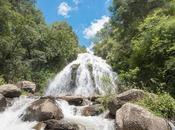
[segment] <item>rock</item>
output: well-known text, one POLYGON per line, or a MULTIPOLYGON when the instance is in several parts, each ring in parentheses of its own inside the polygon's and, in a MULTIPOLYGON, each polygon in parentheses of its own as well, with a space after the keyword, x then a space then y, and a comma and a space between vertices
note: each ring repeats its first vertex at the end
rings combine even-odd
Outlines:
POLYGON ((115 119, 115 116, 113 115, 109 112, 107 112, 105 116, 105 119, 115 119))
POLYGON ((8 84, 0 86, 0 93, 6 97, 9 98, 19 97, 21 94, 21 90, 16 86, 12 84, 8 84))
POLYGON ((61 109, 57 106, 54 100, 47 98, 49 99, 45 98, 42 98, 32 103, 31 106, 28 107, 24 116, 23 115, 23 120, 26 121, 45 121, 51 119, 55 119, 59 120, 63 118, 63 114, 61 109))
POLYGON ((35 130, 44 130, 46 126, 46 124, 41 122, 37 123, 33 128, 35 130))
POLYGON ((61 120, 57 121, 59 120, 55 120, 51 119, 53 120, 48 120, 44 122, 46 125, 46 126, 45 130, 80 130, 78 125, 74 123, 72 123, 68 121, 61 120))
POLYGON ((171 130, 175 130, 175 124, 172 123, 174 122, 169 122, 169 124, 171 128, 171 130))
POLYGON ((142 90, 135 89, 131 89, 131 90, 126 91, 118 95, 111 100, 113 101, 110 101, 108 105, 108 109, 110 110, 111 114, 115 115, 117 110, 123 106, 121 105, 123 105, 127 102, 136 101, 140 99, 144 98, 144 97, 146 93, 142 90))
POLYGON ((59 99, 66 100, 70 105, 81 106, 83 104, 84 98, 83 97, 73 96, 65 96, 61 97, 56 97, 59 99))
POLYGON ((101 114, 103 111, 102 110, 102 106, 98 104, 97 105, 93 105, 85 107, 81 110, 82 115, 85 116, 93 116, 101 114))
POLYGON ((167 121, 162 118, 155 116, 148 111, 141 107, 140 106, 129 103, 127 103, 121 107, 116 113, 116 122, 117 130, 170 130, 170 126, 169 126, 167 121))
POLYGON ((4 111, 6 107, 7 103, 6 99, 1 93, 0 96, 0 112, 4 111))
POLYGON ((21 81, 16 84, 17 86, 18 87, 22 90, 32 93, 35 93, 36 89, 36 84, 32 82, 28 81, 21 81))
POLYGON ((171 120, 171 122, 175 127, 175 120, 171 120))

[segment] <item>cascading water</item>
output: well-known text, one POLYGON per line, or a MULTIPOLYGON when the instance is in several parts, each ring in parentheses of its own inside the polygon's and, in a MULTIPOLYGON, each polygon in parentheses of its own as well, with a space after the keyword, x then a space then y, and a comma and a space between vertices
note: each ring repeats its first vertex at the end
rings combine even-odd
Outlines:
POLYGON ((50 84, 46 92, 46 95, 59 96, 72 95, 87 96, 104 95, 107 93, 115 92, 117 89, 115 82, 117 79, 117 74, 113 72, 111 68, 106 62, 106 61, 101 58, 89 53, 82 53, 84 54, 79 54, 77 60, 76 60, 72 62, 63 69, 55 78, 50 84))
POLYGON ((22 97, 14 99, 13 104, 13 105, 9 107, 2 113, 0 113, 0 130, 32 130, 32 128, 35 124, 36 126, 36 122, 23 122, 21 119, 22 116, 21 116, 24 112, 27 107, 34 101, 36 100, 36 99, 24 97, 22 97))
POLYGON ((57 102, 60 107, 62 108, 64 115, 64 119, 71 122, 78 124, 80 128, 80 130, 115 130, 114 123, 114 121, 112 120, 105 119, 103 114, 102 114, 98 116, 87 116, 89 117, 82 116, 80 110, 87 106, 79 107, 71 105, 69 105, 66 101, 62 100, 64 101, 59 101, 57 102), (75 108, 76 110, 78 112, 75 112, 75 108))
MULTIPOLYGON (((116 73, 113 72, 111 67, 106 63, 106 61, 99 57, 95 56, 91 53, 82 53, 84 54, 79 54, 77 59, 65 67, 55 78, 50 84, 46 92, 46 95, 63 96, 69 95, 74 96, 83 96, 85 97, 99 95, 103 95, 117 91, 117 87, 116 83, 117 77, 116 73)), ((82 116, 80 112, 75 113, 74 110, 80 111, 81 107, 73 106, 69 105, 66 101, 58 101, 59 106, 62 108, 65 120, 67 120, 83 126, 80 130, 115 130, 114 126, 114 121, 105 119, 102 115, 96 116, 90 116, 88 117, 82 116)))
MULTIPOLYGON (((79 54, 78 58, 63 69, 55 78, 50 84, 47 90, 45 95, 57 96, 63 96, 68 95, 75 96, 79 95, 80 96, 87 96, 104 95, 107 93, 115 92, 117 89, 115 82, 117 80, 116 75, 112 70, 110 66, 101 58, 89 53, 85 53, 83 54, 79 54)), ((98 116, 92 116, 84 117, 80 112, 82 108, 87 106, 81 106, 81 107, 70 105, 66 101, 62 100, 57 100, 57 105, 61 106, 64 116, 64 120, 66 120, 77 124, 80 126, 80 130, 115 130, 114 124, 114 120, 109 120, 104 118, 103 114, 98 116), (77 108, 77 112, 73 111, 77 108)), ((1 124, 0 126, 0 130, 33 130, 33 128, 37 122, 23 122, 21 119, 23 114, 24 114, 26 109, 30 104, 36 100, 36 99, 29 97, 21 97, 14 100, 12 106, 8 107, 3 113, 0 113, 0 120, 1 124)))

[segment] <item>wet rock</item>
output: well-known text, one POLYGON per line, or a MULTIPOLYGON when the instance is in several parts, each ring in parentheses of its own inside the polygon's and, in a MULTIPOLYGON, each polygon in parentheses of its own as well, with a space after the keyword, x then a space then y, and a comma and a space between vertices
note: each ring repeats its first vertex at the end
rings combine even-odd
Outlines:
POLYGON ((118 95, 111 100, 113 101, 110 101, 108 105, 108 109, 110 110, 111 114, 115 115, 116 114, 116 110, 117 110, 123 106, 121 105, 123 105, 127 102, 136 101, 141 99, 144 98, 145 94, 146 93, 142 90, 135 89, 131 89, 131 90, 126 91, 118 95))
POLYGON ((23 120, 26 121, 45 121, 51 119, 55 119, 59 120, 63 118, 63 114, 61 109, 57 106, 54 100, 47 98, 49 99, 45 98, 42 98, 32 103, 32 105, 28 107, 26 112, 24 116, 23 115, 23 120))
POLYGON ((46 124, 41 122, 37 123, 33 128, 35 130, 44 130, 46 126, 46 124))
POLYGON ((88 106, 83 108, 81 112, 83 116, 95 116, 101 114, 103 112, 102 107, 101 105, 97 104, 98 105, 94 105, 88 106))
POLYGON ((66 100, 70 105, 81 106, 83 104, 84 98, 83 97, 73 96, 65 96, 61 97, 58 97, 58 99, 66 100))
POLYGON ((170 128, 171 126, 171 130, 175 130, 175 123, 174 125, 175 121, 173 124, 173 121, 172 121, 170 122, 169 123, 170 128))
POLYGON ((45 130, 80 130, 78 125, 74 123, 68 122, 70 121, 61 120, 57 121, 59 120, 55 120, 51 119, 53 120, 48 120, 44 122, 46 125, 46 126, 45 130))
POLYGON ((16 84, 17 86, 18 87, 22 90, 32 93, 35 93, 36 89, 36 84, 32 82, 28 81, 21 81, 16 84))
POLYGON ((0 94, 4 95, 5 97, 10 98, 19 97, 21 95, 21 91, 20 88, 19 88, 16 86, 12 84, 8 84, 0 86, 0 94))
POLYGON ((140 106, 129 103, 127 103, 121 107, 116 113, 116 120, 117 130, 170 130, 170 127, 167 121, 162 118, 155 116, 148 111, 141 107, 140 106))
POLYGON ((6 99, 1 93, 0 96, 0 112, 4 111, 6 107, 7 103, 6 99))
POLYGON ((115 119, 115 116, 109 112, 107 112, 105 116, 106 119, 115 119))

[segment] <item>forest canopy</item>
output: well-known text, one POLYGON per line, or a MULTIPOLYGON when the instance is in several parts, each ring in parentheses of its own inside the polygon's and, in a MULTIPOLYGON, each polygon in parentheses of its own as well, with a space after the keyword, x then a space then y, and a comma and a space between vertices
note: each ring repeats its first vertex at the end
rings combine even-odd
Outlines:
POLYGON ((39 89, 42 90, 41 87, 45 87, 47 81, 49 77, 56 73, 61 69, 68 63, 74 59, 80 50, 78 43, 77 37, 70 26, 65 22, 56 22, 51 25, 47 25, 45 22, 41 12, 36 8, 35 4, 36 0, 0 0, 0 62, 0 74, 1 82, 14 83, 20 80, 30 80, 37 83, 39 85, 39 89))
POLYGON ((110 65, 112 65, 113 69, 118 72, 121 83, 121 86, 125 86, 137 88, 145 89, 152 92, 167 92, 174 96, 175 94, 175 0, 114 0, 110 8, 111 14, 112 12, 111 20, 106 26, 106 27, 99 32, 96 37, 100 39, 97 43, 94 48, 96 54, 106 59, 110 65))

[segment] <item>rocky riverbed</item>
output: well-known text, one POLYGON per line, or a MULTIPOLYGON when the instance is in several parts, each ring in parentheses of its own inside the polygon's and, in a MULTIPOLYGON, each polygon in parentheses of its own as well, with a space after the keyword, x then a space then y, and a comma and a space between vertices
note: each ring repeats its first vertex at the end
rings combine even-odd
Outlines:
MULTIPOLYGON (((32 83, 28 82, 27 81, 28 85, 22 84, 26 87, 7 84, 0 87, 0 104, 1 116, 0 120, 7 118, 3 116, 9 112, 9 114, 14 113, 18 111, 19 113, 15 118, 20 121, 15 122, 14 127, 18 128, 18 124, 19 125, 26 123, 22 128, 28 130, 171 130, 173 126, 168 120, 156 116, 151 113, 146 109, 140 106, 133 104, 132 102, 142 99, 146 95, 144 91, 135 89, 129 90, 115 96, 111 100, 108 104, 108 110, 104 110, 102 105, 99 101, 100 96, 93 97, 73 96, 63 96, 57 97, 47 96, 43 97, 35 96, 25 96, 21 95, 21 90, 27 91, 30 93, 34 93, 33 88, 29 85, 36 86, 32 83), (32 91, 28 91, 27 85, 32 91), (17 104, 21 100, 18 106, 17 104), (11 110, 11 113, 8 111, 11 110)), ((12 130, 12 128, 8 126, 11 123, 6 122, 6 126, 0 125, 0 130, 12 130)), ((157 95, 150 94, 150 96, 155 96, 157 95)))

